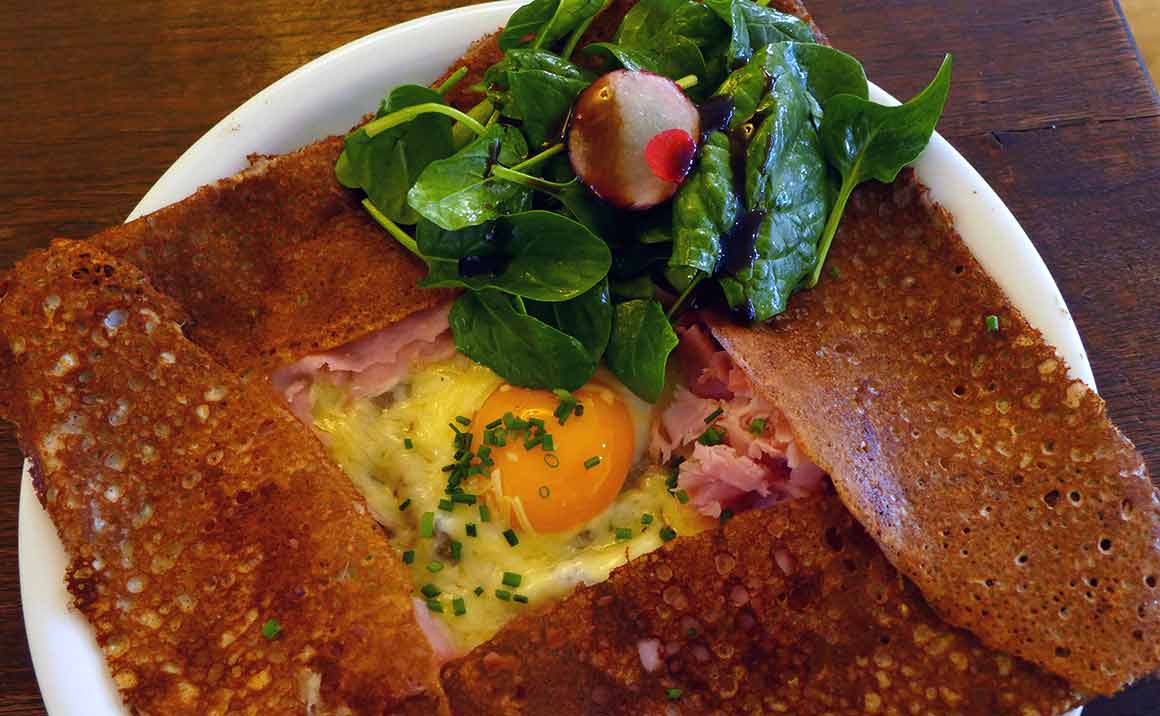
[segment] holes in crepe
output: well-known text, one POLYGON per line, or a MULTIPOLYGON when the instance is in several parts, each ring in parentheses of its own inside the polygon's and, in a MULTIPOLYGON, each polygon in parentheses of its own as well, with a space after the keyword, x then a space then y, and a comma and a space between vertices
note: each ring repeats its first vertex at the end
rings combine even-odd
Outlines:
POLYGON ((1100 552, 1104 554, 1108 554, 1112 551, 1113 543, 1111 539, 1107 537, 1104 537, 1099 540, 1098 545, 1100 552))
POLYGON ((1057 490, 1052 490, 1044 495, 1042 499, 1049 508, 1054 509, 1061 499, 1061 493, 1057 490))
POLYGON ((844 539, 836 527, 828 527, 825 532, 824 538, 827 545, 830 549, 836 552, 841 551, 844 546, 844 539))
POLYGON ((1121 514, 1124 519, 1130 519, 1134 510, 1134 503, 1128 499, 1124 499, 1121 503, 1121 514))
POLYGON ((880 644, 884 645, 888 645, 891 641, 891 636, 887 634, 884 634, 879 637, 880 644))
POLYGON ((965 270, 965 266, 961 265, 957 265, 954 269, 954 274, 959 275, 963 274, 965 270))
POLYGON ((1157 577, 1154 575, 1147 575, 1144 580, 1146 585, 1149 589, 1154 589, 1157 585, 1157 577))
POLYGON ((1071 490, 1068 494, 1068 498, 1071 503, 1076 506, 1080 505, 1082 502, 1082 494, 1077 490, 1071 490))
POLYGON ((1012 482, 1017 486, 1023 485, 1024 480, 1024 476, 1021 474, 1015 474, 1012 478, 1012 482))
POLYGON ((1029 556, 1025 553, 1021 553, 1015 558, 1015 562, 1017 566, 1022 566, 1026 565, 1029 561, 1029 556))
POLYGON ((1071 656, 1071 651, 1068 647, 1057 646, 1055 649, 1055 655, 1060 658, 1067 658, 1071 656))
POLYGON ((984 581, 985 586, 989 588, 993 588, 996 584, 996 580, 993 579, 993 578, 989 578, 984 581))
POLYGON ((1045 440, 1042 444, 1041 449, 1044 454, 1049 455, 1054 453, 1055 447, 1054 441, 1050 440, 1045 440))
POLYGON ((955 396, 960 398, 965 396, 967 392, 966 386, 959 384, 954 387, 952 391, 955 396))

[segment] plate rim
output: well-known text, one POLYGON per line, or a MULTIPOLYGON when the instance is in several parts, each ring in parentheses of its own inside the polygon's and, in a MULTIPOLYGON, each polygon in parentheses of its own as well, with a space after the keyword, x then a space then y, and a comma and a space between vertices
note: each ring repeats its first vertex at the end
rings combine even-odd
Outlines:
MULTIPOLYGON (((26 459, 22 472, 18 514, 18 565, 22 613, 33 666, 46 710, 51 716, 91 715, 120 716, 125 713, 89 624, 67 604, 61 614, 61 599, 68 600, 63 581, 65 556, 54 528, 36 497, 26 459), (72 647, 88 647, 79 665, 75 653, 69 653, 69 681, 61 679, 60 658, 51 649, 51 634, 64 629, 72 647), (59 552, 53 570, 44 571, 44 550, 59 552), (54 572, 58 575, 56 601, 44 597, 54 572), (82 692, 82 698, 62 699, 69 692, 82 692), (90 679, 77 681, 78 671, 90 679)), ((925 173, 940 177, 933 186, 924 180, 932 198, 947 209, 962 237, 985 270, 998 281, 1008 299, 1068 362, 1071 374, 1095 388, 1094 377, 1079 333, 1055 281, 1032 242, 998 194, 954 147, 937 133, 915 164, 920 181, 925 173), (962 226, 975 223, 998 228, 1003 237, 1011 242, 1015 257, 980 256, 962 226), (1003 260, 1026 268, 1026 279, 1015 283, 998 280, 1004 273, 1003 260)), ((500 0, 430 14, 369 33, 340 46, 282 76, 230 112, 186 149, 148 190, 127 217, 126 222, 186 197, 200 186, 232 174, 214 170, 204 155, 217 150, 219 145, 253 135, 247 123, 277 103, 279 94, 348 61, 352 57, 392 39, 453 20, 471 29, 475 40, 488 31, 487 22, 505 22, 507 15, 526 0, 500 0)), ((871 99, 884 104, 898 103, 887 92, 871 84, 871 99)), ((227 158, 244 169, 245 155, 227 158)), ((365 104, 373 108, 382 91, 365 104)), ((260 145, 249 151, 265 153, 260 145)))

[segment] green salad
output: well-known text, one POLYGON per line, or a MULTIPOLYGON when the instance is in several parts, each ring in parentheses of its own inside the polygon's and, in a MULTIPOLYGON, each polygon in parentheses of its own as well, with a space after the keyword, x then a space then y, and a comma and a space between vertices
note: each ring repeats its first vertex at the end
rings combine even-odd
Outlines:
POLYGON ((889 182, 926 147, 948 96, 951 67, 949 54, 926 89, 901 106, 888 107, 869 102, 866 75, 856 58, 816 41, 808 23, 752 0, 641 0, 626 14, 612 40, 581 46, 581 37, 610 0, 535 0, 517 10, 498 39, 503 56, 474 87, 485 98, 466 111, 450 106, 444 97, 468 74, 462 67, 437 88, 406 84, 390 90, 373 119, 349 134, 335 170, 341 184, 365 192, 364 207, 387 232, 430 267, 422 286, 464 288, 449 313, 456 347, 519 387, 576 389, 604 362, 639 397, 655 402, 663 388, 667 358, 678 342, 672 323, 688 307, 720 306, 740 321, 765 321, 784 311, 793 294, 817 284, 848 199, 856 185, 871 179, 889 182))

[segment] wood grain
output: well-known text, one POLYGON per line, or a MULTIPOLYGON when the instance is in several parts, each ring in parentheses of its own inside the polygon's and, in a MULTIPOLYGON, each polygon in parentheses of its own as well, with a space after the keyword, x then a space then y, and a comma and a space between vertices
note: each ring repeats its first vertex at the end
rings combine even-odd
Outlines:
MULTIPOLYGON (((897 95, 908 95, 924 85, 945 50, 955 53, 955 87, 940 129, 1001 193, 1034 241, 1059 284, 1081 331, 1110 413, 1141 448, 1155 473, 1160 463, 1160 362, 1156 341, 1160 308, 1160 206, 1154 192, 1160 181, 1160 106, 1113 0, 949 0, 937 4, 924 0, 815 0, 809 6, 834 43, 862 58, 873 80, 897 95)), ((55 236, 82 237, 123 218, 156 178, 203 132, 248 97, 301 64, 366 33, 417 16, 467 3, 450 0, 251 0, 109 0, 100 4, 55 0, 27 3, 4 0, 0 5, 0 96, 6 99, 0 121, 0 268, 55 236)), ((0 432, 0 716, 44 714, 29 660, 20 610, 16 542, 20 457, 9 425, 0 432)), ((1119 698, 1089 707, 1090 716, 1160 716, 1160 689, 1146 684, 1119 698)))

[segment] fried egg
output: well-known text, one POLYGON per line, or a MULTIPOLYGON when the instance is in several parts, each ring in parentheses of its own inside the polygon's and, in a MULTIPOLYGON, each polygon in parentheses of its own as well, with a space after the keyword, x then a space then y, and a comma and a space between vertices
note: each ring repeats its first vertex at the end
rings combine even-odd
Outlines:
POLYGON ((331 453, 366 497, 368 505, 402 554, 419 597, 444 629, 459 654, 486 640, 521 611, 541 607, 569 593, 575 586, 603 581, 614 567, 656 548, 676 534, 692 534, 709 524, 673 494, 671 472, 644 457, 654 408, 636 397, 608 371, 601 370, 584 386, 570 394, 510 386, 489 369, 458 354, 451 359, 419 367, 386 396, 353 399, 342 389, 318 380, 313 387, 313 418, 331 453))

